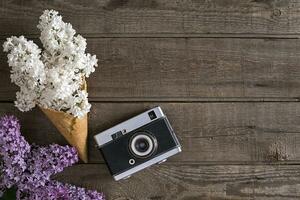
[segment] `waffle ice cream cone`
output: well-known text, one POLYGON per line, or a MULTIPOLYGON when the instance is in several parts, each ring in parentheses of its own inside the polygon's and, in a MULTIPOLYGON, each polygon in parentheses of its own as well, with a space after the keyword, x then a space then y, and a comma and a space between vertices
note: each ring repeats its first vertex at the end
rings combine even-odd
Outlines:
MULTIPOLYGON (((59 131, 69 143, 71 145, 76 148, 80 159, 86 163, 88 162, 87 147, 88 124, 88 122, 87 114, 83 117, 79 118, 67 113, 61 111, 57 111, 52 109, 44 108, 40 107, 40 108, 43 112, 59 131)), ((87 85, 84 79, 84 83, 81 89, 87 91, 87 85)))
POLYGON ((88 126, 87 115, 81 118, 75 117, 67 113, 51 109, 47 109, 43 108, 39 107, 43 112, 50 120, 59 131, 69 143, 71 145, 76 148, 80 158, 85 162, 89 161, 88 160, 87 151, 87 144, 88 126))

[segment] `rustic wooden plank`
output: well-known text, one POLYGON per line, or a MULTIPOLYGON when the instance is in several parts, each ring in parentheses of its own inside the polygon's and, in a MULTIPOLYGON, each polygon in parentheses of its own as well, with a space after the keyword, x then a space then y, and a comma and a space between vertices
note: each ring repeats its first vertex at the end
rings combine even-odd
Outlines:
MULTIPOLYGON (((182 144, 184 152, 170 159, 177 162, 186 161, 190 162, 201 161, 234 162, 243 162, 260 161, 264 162, 279 161, 291 161, 300 159, 300 152, 298 146, 300 142, 299 131, 300 133, 300 104, 298 103, 96 103, 90 114, 90 144, 93 143, 93 134, 100 132, 141 112, 156 105, 160 105, 168 116, 170 121, 182 144)), ((90 162, 99 162, 100 155, 95 148, 90 148, 90 162)))
MULTIPOLYGON (((171 162, 210 163, 233 163, 284 162, 299 163, 300 159, 300 150, 298 147, 300 143, 300 103, 260 103, 255 103, 93 103, 92 111, 89 116, 89 155, 91 163, 104 163, 98 150, 94 147, 93 135, 129 118, 147 109, 156 105, 161 105, 168 117, 183 147, 183 152, 169 159, 171 162)), ((11 103, 0 103, 0 115, 7 113, 11 113, 15 114, 20 118, 22 125, 22 132, 29 141, 39 144, 47 144, 51 143, 66 144, 66 142, 63 138, 41 112, 36 109, 29 113, 22 113, 16 110, 11 103)))
POLYGON ((36 26, 39 17, 44 9, 54 9, 58 10, 63 14, 65 21, 71 22, 78 31, 85 35, 107 36, 111 37, 114 33, 118 36, 126 35, 130 37, 158 35, 167 34, 170 36, 178 36, 196 34, 216 34, 220 33, 239 34, 259 33, 260 34, 299 34, 300 30, 300 22, 298 13, 300 9, 300 5, 298 1, 293 0, 279 1, 274 0, 268 1, 255 1, 247 0, 239 1, 233 0, 221 1, 217 0, 203 1, 192 1, 186 0, 176 1, 168 0, 158 1, 154 0, 144 1, 102 0, 98 1, 92 0, 87 0, 83 2, 78 0, 49 1, 31 0, 24 1, 1 1, 0 8, 0 35, 8 35, 12 34, 16 35, 23 34, 29 35, 38 33, 36 26))
POLYGON ((11 103, 0 103, 0 116, 7 115, 15 115, 19 120, 21 124, 21 131, 27 141, 41 145, 45 145, 53 143, 57 143, 63 145, 67 144, 67 141, 60 135, 56 129, 51 123, 43 114, 42 112, 37 109, 32 110, 34 111, 28 112, 21 112, 11 103))
MULTIPOLYGON (((278 39, 274 40, 256 39, 206 39, 192 38, 188 39, 156 38, 96 38, 88 40, 88 51, 97 55, 99 59, 99 68, 89 79, 89 93, 91 100, 98 101, 237 101, 268 100, 278 100, 298 101, 300 92, 300 42, 296 40, 284 40, 278 39)), ((0 100, 14 100, 16 88, 11 84, 9 78, 9 68, 6 62, 6 55, 0 51, 0 77, 1 81, 0 90, 0 100)))
POLYGON ((104 165, 100 164, 87 164, 83 165, 77 165, 66 169, 61 173, 55 176, 57 180, 70 183, 105 192, 107 199, 155 200, 158 199, 252 199, 268 199, 272 200, 295 199, 299 199, 300 175, 299 165, 223 165, 211 166, 183 164, 163 164, 158 166, 154 166, 136 174, 129 179, 117 182, 112 179, 104 165))

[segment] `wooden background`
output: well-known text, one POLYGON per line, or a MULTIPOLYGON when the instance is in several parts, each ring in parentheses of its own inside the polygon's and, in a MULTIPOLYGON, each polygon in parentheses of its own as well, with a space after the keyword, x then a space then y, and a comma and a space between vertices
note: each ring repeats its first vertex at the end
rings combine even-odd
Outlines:
MULTIPOLYGON (((300 1, 294 0, 145 0, 60 0, 49 1, 43 0, 0 0, 0 44, 9 36, 22 34, 37 41, 39 33, 36 27, 39 17, 44 9, 57 9, 63 16, 64 21, 72 23, 76 30, 87 39, 89 52, 97 55, 100 66, 88 81, 90 99, 93 106, 89 118, 89 164, 76 164, 54 177, 58 180, 105 192, 107 199, 123 200, 202 199, 300 199, 300 64, 300 1), (162 165, 149 168, 124 181, 116 182, 111 178, 101 156, 94 147, 93 135, 107 128, 155 105, 161 105, 168 116, 183 146, 183 152, 162 165)), ((13 105, 16 87, 10 83, 6 55, 0 50, 0 114, 13 113, 21 119, 23 133, 29 141, 41 144, 57 143, 66 144, 64 139, 38 109, 27 113, 20 113, 13 105)))

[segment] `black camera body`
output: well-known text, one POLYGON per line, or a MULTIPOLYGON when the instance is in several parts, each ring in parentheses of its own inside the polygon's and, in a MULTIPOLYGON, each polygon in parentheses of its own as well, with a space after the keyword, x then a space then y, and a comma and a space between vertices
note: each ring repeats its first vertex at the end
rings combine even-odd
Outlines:
POLYGON ((97 144, 106 162, 111 173, 115 180, 124 179, 141 170, 154 164, 164 162, 167 158, 180 152, 181 152, 181 146, 167 118, 162 111, 160 107, 155 107, 128 120, 113 127, 94 136, 97 144))

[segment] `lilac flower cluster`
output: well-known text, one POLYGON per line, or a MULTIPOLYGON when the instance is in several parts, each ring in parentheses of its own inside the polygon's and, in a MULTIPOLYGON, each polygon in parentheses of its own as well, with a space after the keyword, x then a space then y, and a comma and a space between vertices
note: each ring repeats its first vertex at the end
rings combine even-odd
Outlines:
POLYGON ((70 23, 65 23, 57 11, 51 10, 45 10, 40 17, 38 28, 41 32, 40 39, 43 46, 43 51, 31 40, 26 39, 24 36, 17 37, 13 36, 7 39, 3 46, 4 51, 8 53, 8 63, 11 68, 11 81, 17 85, 20 89, 16 94, 15 106, 22 112, 31 110, 37 105, 41 107, 69 113, 75 117, 84 117, 90 111, 91 105, 88 101, 88 94, 83 86, 85 83, 85 76, 87 79, 97 66, 97 60, 96 55, 85 53, 87 44, 85 39, 75 31, 70 23))
POLYGON ((104 200, 103 194, 95 191, 92 191, 56 181, 50 179, 50 176, 59 172, 63 171, 64 168, 70 166, 78 161, 78 157, 75 149, 68 146, 62 146, 55 144, 50 145, 46 147, 40 147, 36 145, 30 146, 20 132, 20 125, 17 119, 13 116, 5 116, 0 119, 0 171, 0 198, 7 187, 10 188, 14 185, 17 189, 17 199, 34 200, 44 199, 48 200, 62 199, 66 200, 70 199, 75 200, 79 200, 83 199, 90 200, 95 199, 104 200))
POLYGON ((0 119, 0 153, 2 161, 3 161, 1 171, 0 184, 0 188, 4 188, 4 186, 8 188, 12 187, 16 182, 19 182, 23 174, 27 167, 27 163, 25 161, 27 157, 30 152, 30 146, 20 134, 20 126, 16 118, 12 117, 4 117, 0 119))

